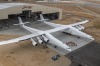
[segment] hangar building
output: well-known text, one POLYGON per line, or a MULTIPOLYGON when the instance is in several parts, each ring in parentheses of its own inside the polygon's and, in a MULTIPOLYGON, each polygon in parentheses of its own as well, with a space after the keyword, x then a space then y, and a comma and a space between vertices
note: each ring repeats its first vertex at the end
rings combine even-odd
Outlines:
POLYGON ((44 18, 46 18, 50 20, 54 20, 57 19, 61 20, 62 18, 62 9, 52 7, 44 6, 36 4, 21 3, 0 3, 0 30, 5 30, 5 28, 9 29, 7 28, 12 28, 16 26, 12 25, 18 23, 18 18, 19 16, 25 21, 35 22, 40 19, 40 16, 38 15, 43 14, 44 18))
POLYGON ((0 6, 0 20, 5 19, 13 18, 16 17, 21 16, 19 17, 31 18, 35 19, 39 18, 39 14, 42 14, 45 15, 43 16, 52 20, 55 19, 60 19, 58 20, 62 19, 62 9, 56 8, 45 6, 40 5, 36 4, 21 3, 20 3, 1 3, 0 6))

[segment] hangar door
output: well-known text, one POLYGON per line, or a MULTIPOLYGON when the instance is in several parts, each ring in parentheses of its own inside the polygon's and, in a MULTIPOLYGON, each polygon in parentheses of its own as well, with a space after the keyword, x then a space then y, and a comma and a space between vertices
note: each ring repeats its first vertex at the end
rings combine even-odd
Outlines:
POLYGON ((23 18, 24 17, 27 19, 33 19, 34 21, 39 20, 40 16, 40 13, 41 15, 42 11, 33 12, 30 10, 25 10, 27 11, 22 11, 23 18))
POLYGON ((18 19, 18 15, 19 16, 23 19, 25 20, 32 19, 36 21, 36 20, 40 19, 40 13, 41 15, 42 11, 33 12, 30 10, 24 10, 26 11, 22 11, 22 13, 18 14, 12 14, 8 15, 8 18, 11 19, 18 19))
POLYGON ((50 20, 54 20, 59 19, 59 12, 55 12, 57 13, 53 13, 43 14, 44 18, 46 18, 50 20))
POLYGON ((35 22, 36 21, 40 19, 40 14, 42 14, 42 11, 37 11, 39 12, 32 12, 32 18, 35 22))
POLYGON ((18 15, 19 16, 23 18, 30 18, 31 16, 31 10, 24 10, 26 11, 22 11, 22 13, 16 14, 9 14, 8 17, 10 19, 18 19, 18 15))
POLYGON ((31 12, 32 14, 31 10, 24 10, 26 11, 22 11, 22 13, 23 17, 28 18, 32 17, 31 16, 31 12))

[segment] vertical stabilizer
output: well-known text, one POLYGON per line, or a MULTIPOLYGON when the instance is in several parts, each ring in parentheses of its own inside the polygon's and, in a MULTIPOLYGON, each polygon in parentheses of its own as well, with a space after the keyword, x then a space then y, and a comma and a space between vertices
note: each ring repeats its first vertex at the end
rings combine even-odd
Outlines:
POLYGON ((30 23, 28 22, 23 23, 21 17, 18 17, 19 23, 18 24, 14 24, 14 25, 18 25, 23 26, 25 24, 30 23))
POLYGON ((50 19, 45 19, 41 13, 40 15, 40 20, 38 20, 36 21, 44 22, 50 19))

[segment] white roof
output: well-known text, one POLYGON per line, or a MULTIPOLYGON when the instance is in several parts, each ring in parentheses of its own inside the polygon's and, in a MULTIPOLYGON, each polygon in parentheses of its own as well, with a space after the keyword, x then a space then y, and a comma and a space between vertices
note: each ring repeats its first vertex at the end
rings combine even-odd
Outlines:
POLYGON ((0 9, 3 9, 15 6, 24 5, 30 5, 27 3, 0 3, 0 9))

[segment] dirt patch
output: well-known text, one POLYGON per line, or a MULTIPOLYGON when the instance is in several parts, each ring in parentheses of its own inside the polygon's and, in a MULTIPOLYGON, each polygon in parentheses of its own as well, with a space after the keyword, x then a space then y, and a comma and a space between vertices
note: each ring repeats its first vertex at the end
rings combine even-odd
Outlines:
MULTIPOLYGON (((52 57, 53 56, 58 53, 56 53, 56 52, 48 48, 44 49, 43 50, 43 45, 39 45, 35 47, 32 45, 30 40, 26 40, 28 41, 24 41, 16 43, 9 44, 5 45, 1 45, 0 48, 0 66, 63 66, 61 65, 65 66, 69 66, 71 63, 71 61, 67 58, 63 56, 62 56, 56 61, 54 61, 51 59, 52 57)), ((11 39, 14 38, 19 37, 19 34, 18 36, 12 35, 5 35, 1 34, 0 37, 0 41, 7 39, 11 39)))
POLYGON ((96 13, 100 14, 100 8, 96 8, 92 6, 91 7, 89 6, 83 6, 83 7, 96 13))

